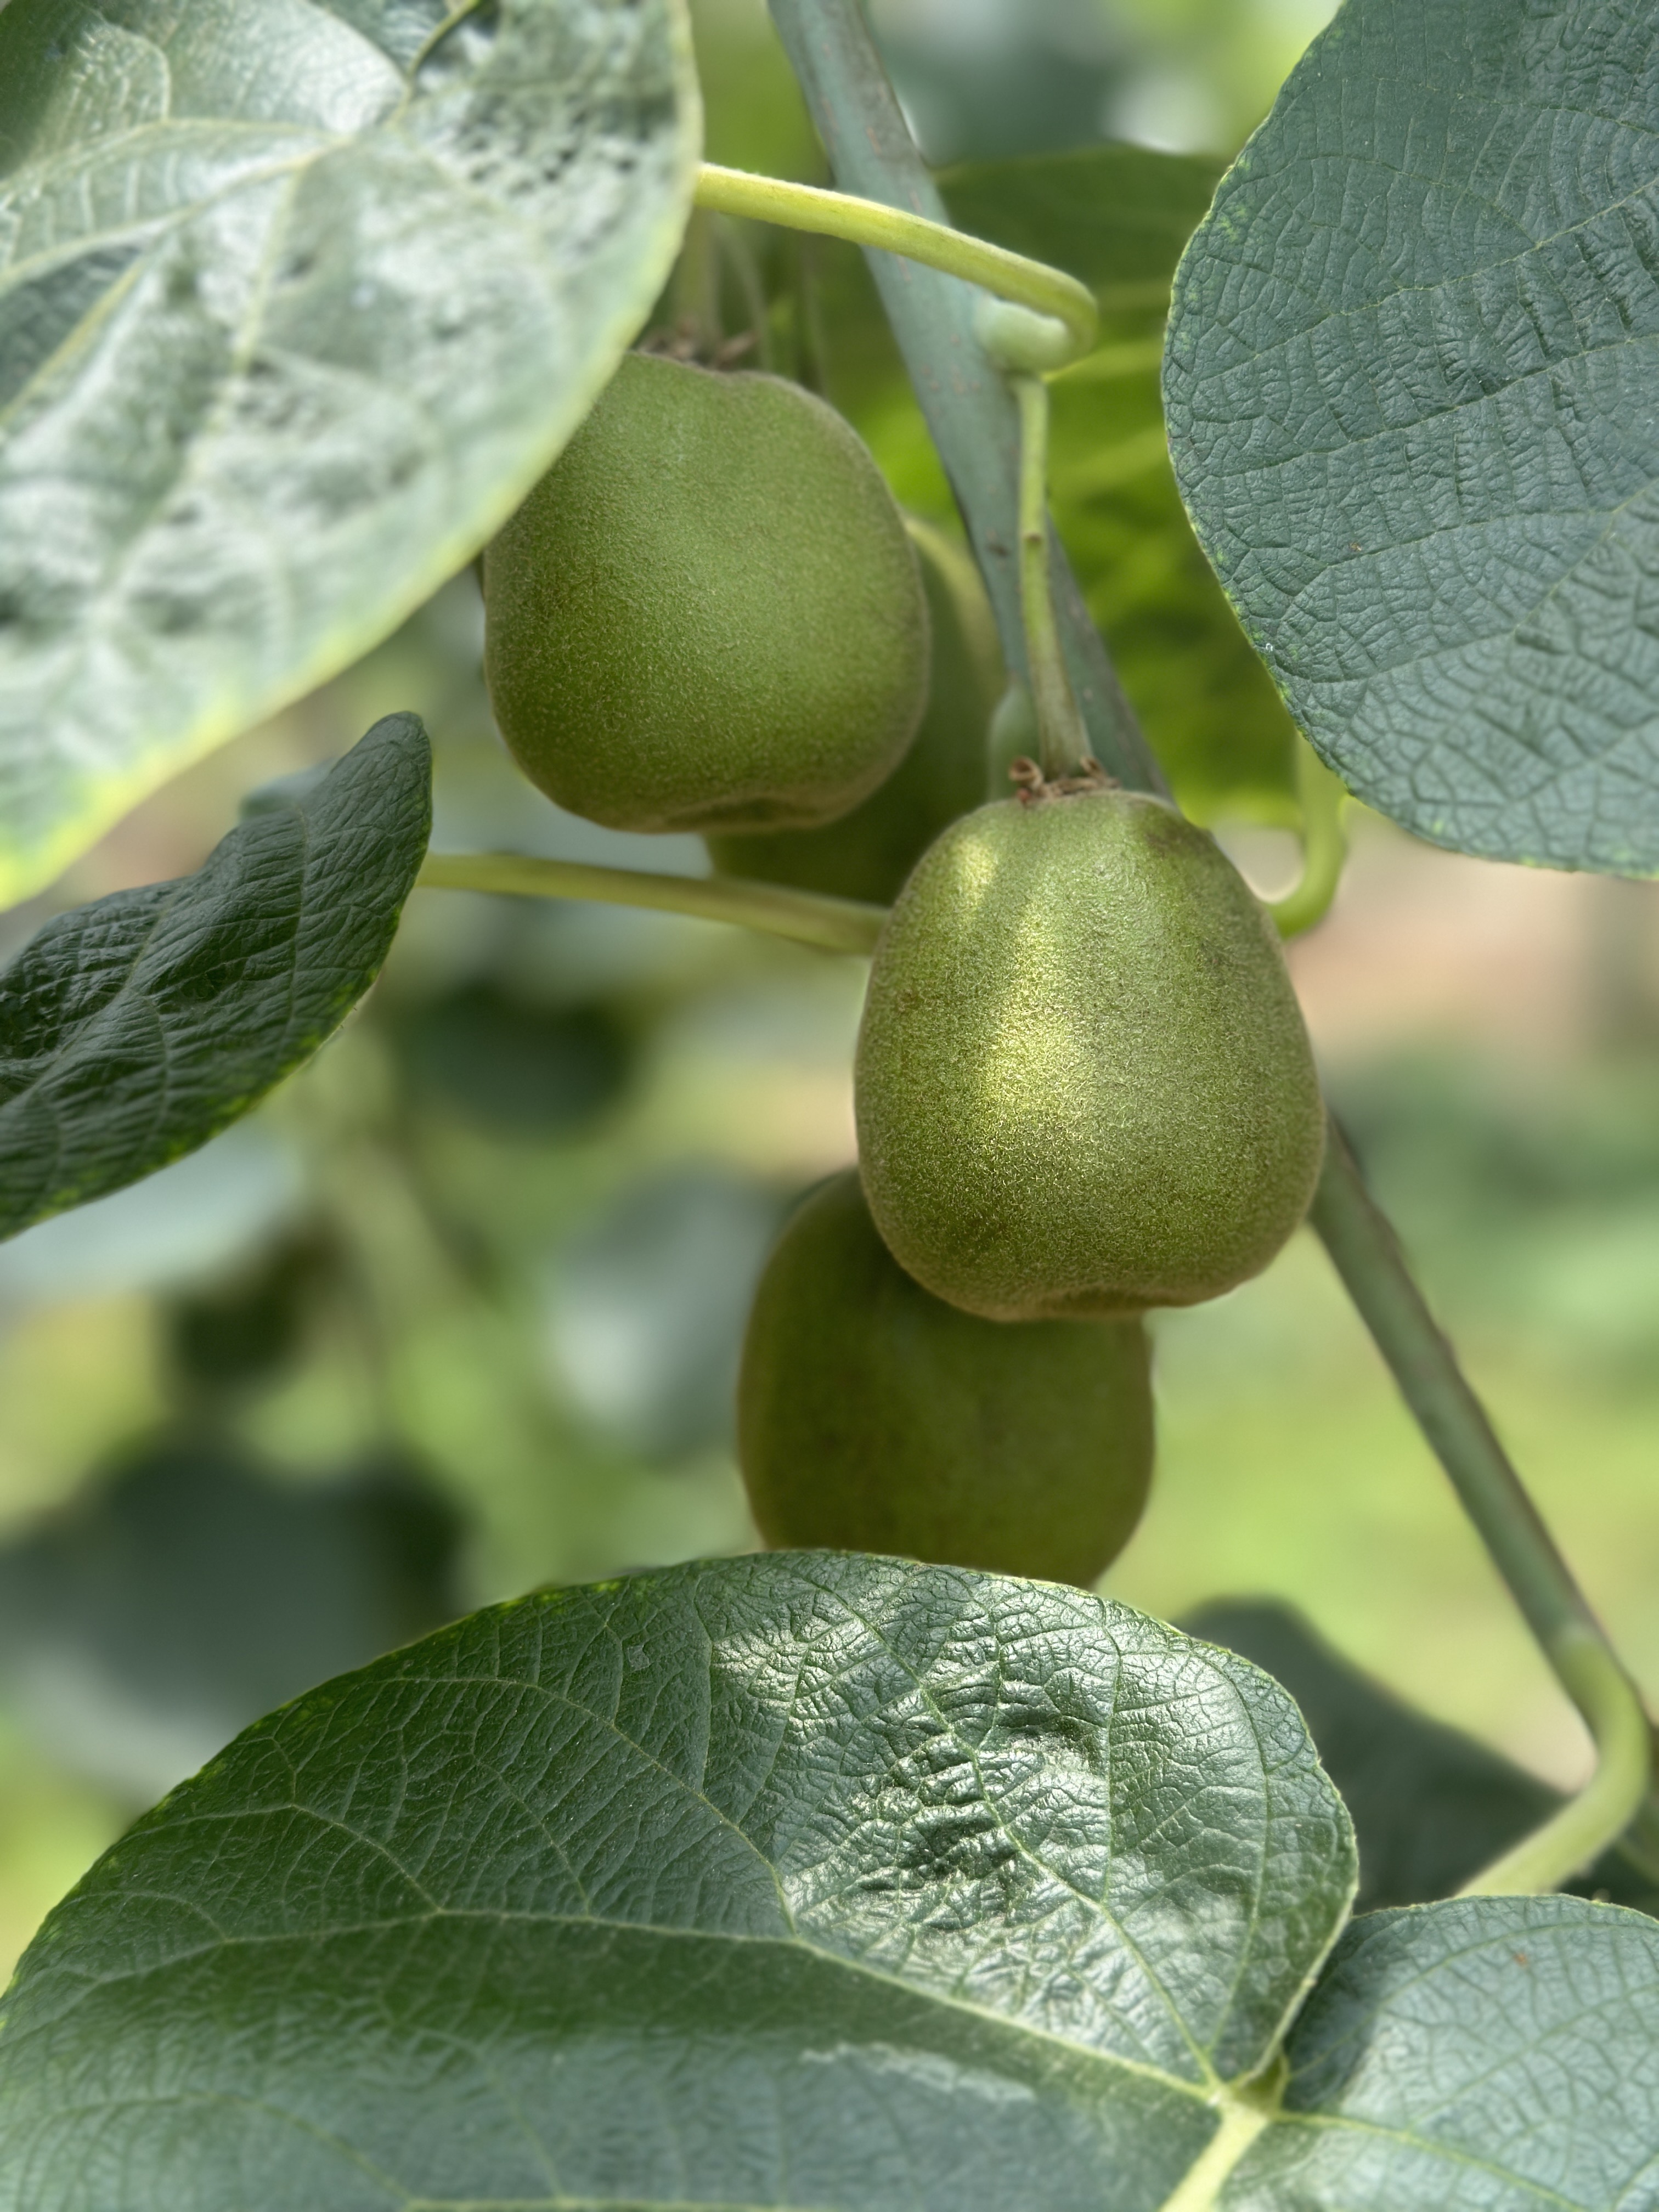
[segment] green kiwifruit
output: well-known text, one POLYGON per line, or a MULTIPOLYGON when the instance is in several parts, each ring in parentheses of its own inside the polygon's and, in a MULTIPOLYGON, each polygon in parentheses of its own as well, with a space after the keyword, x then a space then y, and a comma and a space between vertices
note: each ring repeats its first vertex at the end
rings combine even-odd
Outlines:
POLYGON ((856 1171, 848 1171, 812 1194, 788 1224, 760 1282, 745 1340, 738 1398, 739 1458, 757 1523, 769 1545, 861 1549, 1086 1584, 1094 1581, 1122 1548, 1143 1510, 1152 1463, 1153 1424, 1147 1343, 1141 1322, 1056 1321, 1014 1325, 981 1320, 930 1295, 895 1262, 872 1225, 856 1171))
POLYGON ((1310 1044, 1271 920, 1212 840, 1157 799, 1106 788, 991 803, 947 830, 920 863, 886 924, 874 957, 857 1054, 856 1104, 863 1176, 875 1222, 900 1263, 938 1296, 995 1320, 1129 1313, 1215 1297, 1265 1267, 1303 1218, 1322 1157, 1323 1114, 1310 1044))
POLYGON ((718 374, 672 360, 629 354, 563 453, 487 551, 485 673, 501 732, 529 779, 560 805, 605 825, 637 830, 763 830, 816 824, 849 811, 887 775, 900 759, 925 706, 927 661, 927 605, 902 520, 870 454, 842 416, 801 388, 767 374, 718 374))
POLYGON ((912 521, 908 526, 920 557, 932 629, 931 671, 927 711, 902 761, 881 786, 851 812, 818 829, 762 835, 712 836, 707 841, 716 867, 724 872, 883 904, 892 902, 918 857, 948 823, 980 804, 984 795, 986 734, 1001 687, 1001 659, 994 614, 971 557, 929 526, 912 521))

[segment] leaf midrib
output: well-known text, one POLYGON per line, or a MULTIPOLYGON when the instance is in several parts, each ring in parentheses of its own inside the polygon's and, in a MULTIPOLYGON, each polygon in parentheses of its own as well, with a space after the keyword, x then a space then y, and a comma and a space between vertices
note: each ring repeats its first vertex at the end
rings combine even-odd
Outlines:
MULTIPOLYGON (((468 1907, 434 1905, 423 1911, 374 1920, 336 1923, 313 1930, 277 1929, 258 1933, 223 1934, 149 1963, 85 1978, 76 1996, 46 2021, 16 2031, 17 2046, 54 2030, 92 1991, 140 1984, 227 1949, 322 1947, 339 1937, 386 1935, 447 1923, 578 1928, 694 1944, 728 1945, 794 1953, 901 1994, 909 2001, 959 2014, 1006 2037, 1027 2038, 1076 2062, 1110 2069, 1214 2110, 1234 2086, 1188 2081, 1141 2061, 1073 2039, 1052 2029, 994 2010, 952 1991, 925 1987, 848 1954, 833 1951, 799 1934, 774 1935, 523 1908, 468 1907)), ((164 1891, 135 1890, 122 1893, 125 1899, 150 1897, 176 1906, 184 1901, 164 1891)))

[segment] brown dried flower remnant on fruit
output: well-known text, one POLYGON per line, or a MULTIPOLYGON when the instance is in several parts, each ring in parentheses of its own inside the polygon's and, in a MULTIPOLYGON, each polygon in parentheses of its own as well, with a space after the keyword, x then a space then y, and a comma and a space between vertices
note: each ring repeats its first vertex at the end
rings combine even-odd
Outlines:
POLYGON ((1010 780, 1017 786, 1016 797, 1025 805, 1077 795, 1083 793, 1117 788, 1116 780, 1109 776, 1091 755, 1085 758, 1080 772, 1074 775, 1048 780, 1038 763, 1024 756, 1018 756, 1009 765, 1010 780))

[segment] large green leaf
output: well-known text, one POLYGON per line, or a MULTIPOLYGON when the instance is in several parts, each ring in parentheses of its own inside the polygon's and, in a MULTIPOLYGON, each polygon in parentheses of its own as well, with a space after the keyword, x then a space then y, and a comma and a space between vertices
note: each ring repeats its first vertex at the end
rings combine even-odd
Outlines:
POLYGON ((671 1571, 490 1611, 310 1696, 255 1729, 135 1829, 52 1918, 24 1966, 0 2033, 0 2204, 74 2212, 149 2208, 459 2203, 996 2207, 1160 2203, 1217 2129, 1212 2093, 1261 2066, 1340 1923, 1353 1881, 1348 1827, 1287 1698, 1244 1663, 1078 1591, 898 1564, 805 1553, 671 1571))
POLYGON ((1650 9, 1616 0, 1518 7, 1514 0, 1347 0, 1229 174, 1181 267, 1170 333, 1164 389, 1179 480, 1205 547, 1302 726, 1359 795, 1432 842, 1493 857, 1638 874, 1659 870, 1659 641, 1652 579, 1659 557, 1659 92, 1650 9))
POLYGON ((1103 345, 1093 358, 1054 382, 1050 483, 1055 516, 1093 617, 1109 641, 1118 672, 1184 810, 1206 821, 1236 811, 1294 820, 1294 726, 1196 543, 1176 488, 1164 440, 1158 383, 1159 337, 1170 283, 1182 249, 1209 205, 1222 165, 1212 160, 1127 146, 1103 147, 948 171, 941 181, 954 219, 965 229, 1072 271, 1091 285, 1102 306, 1103 345))
POLYGON ((412 0, 15 0, 0 15, 0 902, 40 884, 168 774, 366 650, 479 547, 551 459, 615 365, 659 290, 687 210, 698 127, 682 0, 505 0, 486 9, 412 0))
MULTIPOLYGON (((1285 2122, 1271 2121, 1275 2051, 1346 1914, 1354 1873, 1348 1825, 1287 1698, 1245 1662, 1078 1590, 896 1562, 806 1553, 680 1569, 495 1608, 305 1698, 255 1728, 135 1828, 52 1917, 22 1964, 0 2031, 0 2204, 9 2212, 359 2212, 405 2206, 848 2208, 846 2212, 1136 2212, 1212 2207, 1231 2169, 1240 2205, 1354 2212, 1356 2176, 1377 2205, 1537 2212, 1537 2193, 1508 2178, 1546 2166, 1607 2185, 1557 2202, 1609 2209, 1659 2134, 1659 1927, 1583 1902, 1486 1901, 1360 1923, 1294 2030, 1285 2122), (1613 2107, 1581 2101, 1550 2060, 1591 2050, 1627 2077, 1613 2107), (1539 2056, 1529 2124, 1516 2136, 1516 2067, 1539 2056), (1511 2066, 1488 2097, 1478 2080, 1482 2053, 1511 2066)), ((1638 2182, 1620 2212, 1650 2212, 1638 2182)))
POLYGON ((380 969, 426 849, 431 821, 431 750, 418 719, 404 714, 385 718, 304 798, 255 813, 223 838, 197 875, 112 895, 49 921, 0 977, 0 1237, 131 1182, 202 1144, 249 1109, 330 1036, 380 969))

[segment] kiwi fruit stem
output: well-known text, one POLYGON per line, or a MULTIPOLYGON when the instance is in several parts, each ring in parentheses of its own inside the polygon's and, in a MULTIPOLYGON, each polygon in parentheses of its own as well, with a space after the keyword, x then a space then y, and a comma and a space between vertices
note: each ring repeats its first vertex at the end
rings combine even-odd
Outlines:
POLYGON ((872 951, 889 910, 883 906, 781 885, 720 876, 696 878, 508 854, 429 854, 417 878, 417 887, 574 899, 675 912, 705 920, 729 922, 831 951, 866 956, 872 951))
POLYGON ((1018 374, 1009 380, 1018 404, 1020 426, 1019 531, 1021 604, 1030 682, 1037 727, 1040 762, 1044 778, 1052 784, 1085 774, 1093 766, 1085 727, 1065 665, 1054 614, 1050 567, 1047 485, 1048 400, 1047 386, 1040 375, 1018 374))

